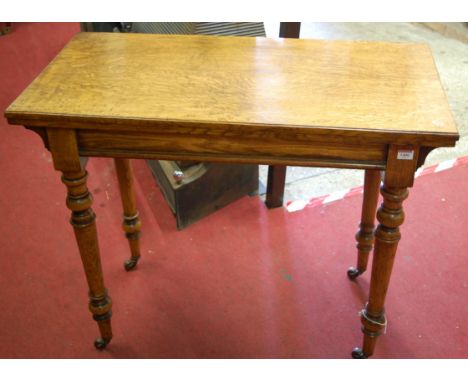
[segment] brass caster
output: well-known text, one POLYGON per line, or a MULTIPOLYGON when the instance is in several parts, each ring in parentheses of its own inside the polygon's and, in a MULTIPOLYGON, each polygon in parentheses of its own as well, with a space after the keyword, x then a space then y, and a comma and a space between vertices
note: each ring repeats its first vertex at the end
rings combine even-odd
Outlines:
POLYGON ((354 267, 350 267, 347 272, 347 275, 350 280, 355 280, 359 275, 363 273, 363 271, 361 271, 354 267))
POLYGON ((126 271, 130 271, 134 269, 136 267, 139 258, 136 258, 132 257, 124 262, 124 267, 126 271))
POLYGON ((354 348, 351 354, 353 359, 367 359, 368 357, 363 351, 361 348, 354 348))
POLYGON ((94 347, 95 345, 96 349, 101 350, 105 349, 107 345, 110 341, 111 340, 106 340, 100 337, 94 341, 94 347))

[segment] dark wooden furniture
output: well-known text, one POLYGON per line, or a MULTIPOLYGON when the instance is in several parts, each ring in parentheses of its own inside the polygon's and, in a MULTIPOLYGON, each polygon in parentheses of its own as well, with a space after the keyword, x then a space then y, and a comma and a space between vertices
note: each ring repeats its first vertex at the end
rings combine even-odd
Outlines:
POLYGON ((184 228, 215 211, 246 195, 254 195, 258 192, 259 176, 258 165, 242 164, 221 164, 209 162, 147 160, 148 164, 157 181, 160 188, 176 219, 176 223, 179 230, 184 228))
MULTIPOLYGON (((287 167, 277 165, 268 167, 267 190, 265 203, 268 208, 275 208, 283 206, 287 167)), ((300 22, 281 22, 280 25, 279 38, 300 38, 300 22)))
POLYGON ((7 22, 3 23, 0 23, 0 36, 10 34, 12 29, 11 22, 7 22))
POLYGON ((358 266, 347 273, 353 279, 365 270, 373 239, 375 243, 368 302, 361 312, 363 347, 353 350, 353 358, 364 358, 372 355, 377 337, 385 330, 384 303, 404 217, 403 204, 413 183, 415 172, 432 148, 454 146, 459 137, 429 48, 422 44, 284 39, 280 40, 244 37, 175 36, 131 34, 81 33, 75 36, 55 59, 5 111, 9 123, 24 126, 39 133, 52 155, 55 169, 62 173, 62 180, 68 190, 67 202, 89 287, 90 309, 102 335, 94 342, 99 349, 111 341, 111 301, 104 285, 91 195, 86 184, 87 174, 80 163, 80 156, 99 156, 116 158, 125 216, 124 227, 132 249, 132 255, 127 269, 133 267, 139 256, 137 241, 140 224, 132 195, 130 158, 165 159, 354 168, 366 170, 365 198, 361 226, 358 236, 358 266), (376 215, 379 222, 372 238, 372 231, 380 170, 386 170, 381 191, 383 202, 376 215))

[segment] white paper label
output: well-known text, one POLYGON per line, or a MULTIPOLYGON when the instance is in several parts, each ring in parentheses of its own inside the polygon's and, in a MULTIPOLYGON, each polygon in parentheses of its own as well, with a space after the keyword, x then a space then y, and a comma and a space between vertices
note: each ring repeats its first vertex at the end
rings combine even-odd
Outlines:
POLYGON ((412 160, 414 156, 414 150, 398 150, 397 157, 397 159, 402 160, 412 160))

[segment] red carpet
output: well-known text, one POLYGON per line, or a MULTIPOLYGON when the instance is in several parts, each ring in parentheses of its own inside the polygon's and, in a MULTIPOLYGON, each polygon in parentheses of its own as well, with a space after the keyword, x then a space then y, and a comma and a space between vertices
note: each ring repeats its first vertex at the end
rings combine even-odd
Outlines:
MULTIPOLYGON (((89 186, 93 193, 106 283, 114 303, 114 340, 105 351, 99 352, 91 345, 99 330, 87 309, 87 289, 65 202, 65 188, 38 136, 20 127, 9 126, 2 117, 0 148, 0 214, 1 218, 0 255, 0 358, 349 358, 351 349, 362 343, 358 313, 366 300, 370 274, 365 274, 355 283, 347 280, 346 268, 355 263, 354 233, 359 219, 361 196, 357 195, 323 206, 290 213, 283 209, 269 211, 258 198, 244 198, 181 232, 176 231, 174 219, 144 162, 134 160, 137 199, 143 224, 142 249, 143 257, 136 272, 125 273, 122 263, 129 253, 121 228, 121 209, 115 173, 110 159, 91 159, 88 165, 90 175, 89 186)), ((468 165, 419 178, 405 204, 407 216, 387 300, 388 329, 377 345, 375 358, 466 358, 468 350, 468 264, 467 205, 468 165)), ((14 24, 13 34, 0 37, 1 110, 7 106, 78 29, 78 24, 14 24)))

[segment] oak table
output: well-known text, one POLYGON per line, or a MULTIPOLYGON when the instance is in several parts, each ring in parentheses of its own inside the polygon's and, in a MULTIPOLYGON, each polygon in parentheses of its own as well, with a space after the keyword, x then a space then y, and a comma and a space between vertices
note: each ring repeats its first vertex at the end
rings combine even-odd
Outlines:
POLYGON ((111 157, 115 159, 124 209, 124 229, 129 240, 132 256, 126 263, 126 269, 132 269, 138 260, 140 223, 133 194, 130 158, 209 161, 365 169, 364 200, 360 228, 357 234, 358 259, 357 266, 348 270, 349 278, 354 279, 366 270, 369 253, 375 243, 368 302, 361 312, 363 346, 352 351, 354 358, 365 358, 373 354, 376 339, 385 329, 384 303, 404 216, 402 205, 414 180, 414 173, 432 149, 443 146, 454 146, 459 137, 429 49, 425 44, 195 36, 95 33, 78 33, 4 113, 10 123, 21 125, 38 133, 52 154, 55 169, 62 173, 62 180, 68 190, 67 203, 89 287, 90 309, 99 326, 101 336, 95 342, 96 347, 103 348, 111 341, 111 302, 104 285, 91 195, 86 185, 87 173, 80 162, 80 157, 111 157), (381 189, 383 203, 375 214, 382 169, 385 173, 381 189), (380 223, 374 232, 374 214, 380 223))

